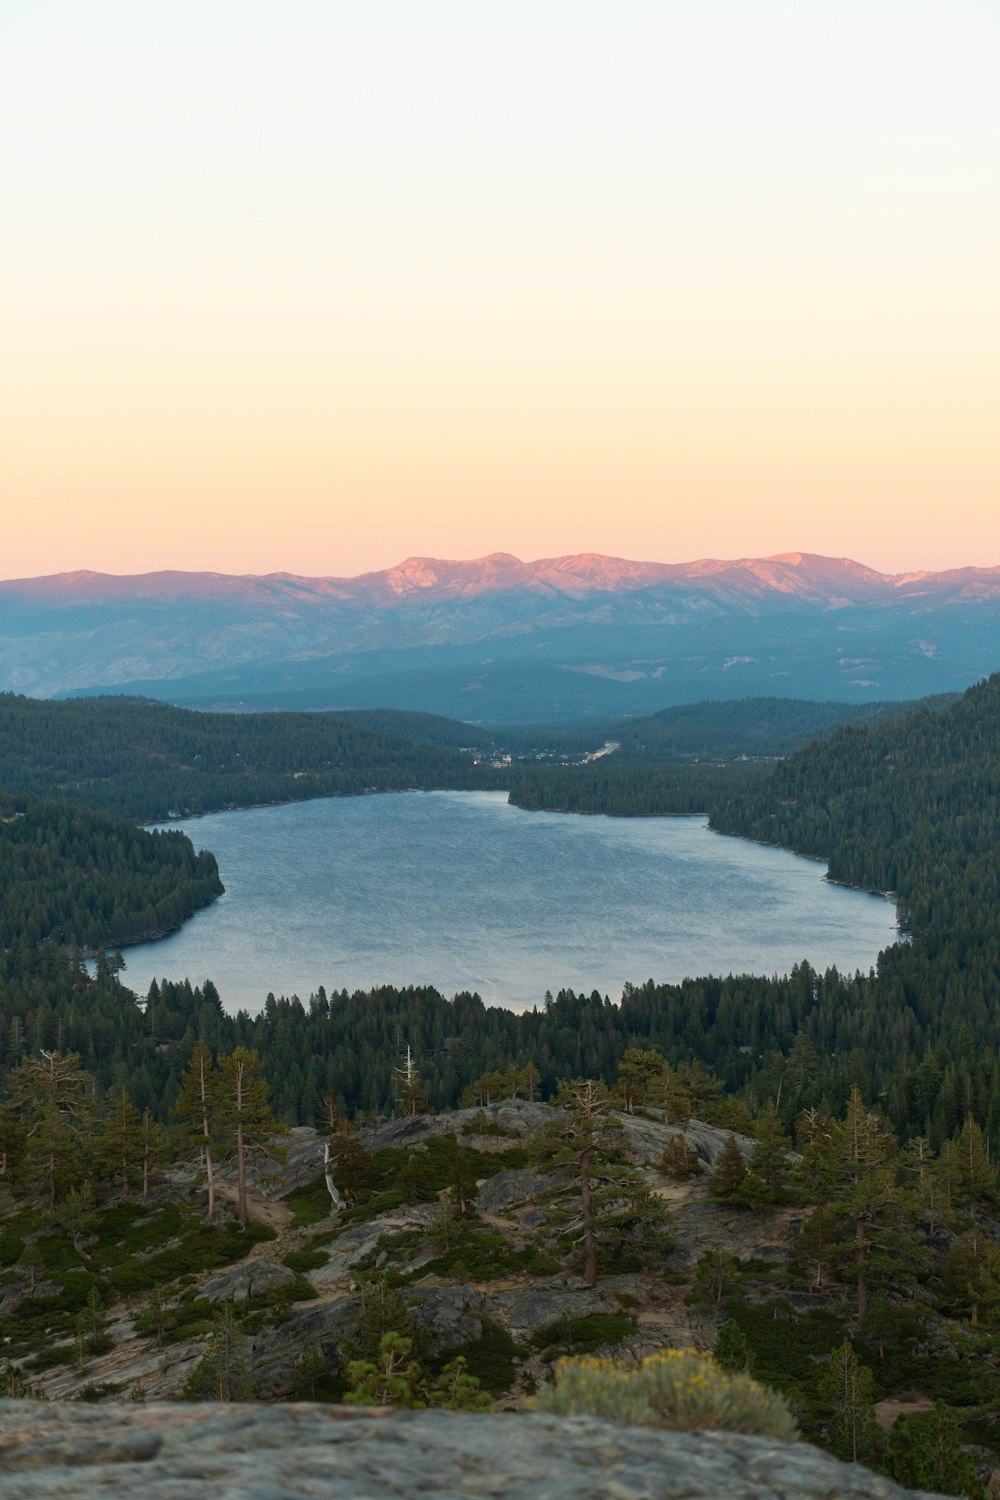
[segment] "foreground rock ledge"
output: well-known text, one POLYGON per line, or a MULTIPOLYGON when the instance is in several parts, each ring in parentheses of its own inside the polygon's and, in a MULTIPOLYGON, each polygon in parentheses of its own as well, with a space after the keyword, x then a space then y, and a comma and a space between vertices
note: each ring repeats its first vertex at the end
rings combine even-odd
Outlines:
POLYGON ((903 1500, 913 1494, 862 1468, 838 1463, 815 1448, 723 1433, 679 1434, 623 1426, 587 1418, 564 1419, 538 1414, 465 1415, 442 1412, 402 1412, 315 1405, 155 1405, 128 1407, 0 1401, 0 1495, 5 1500, 42 1500, 46 1497, 140 1497, 144 1500, 188 1500, 198 1492, 215 1500, 379 1500, 456 1500, 460 1497, 503 1497, 509 1500, 725 1500, 903 1500))

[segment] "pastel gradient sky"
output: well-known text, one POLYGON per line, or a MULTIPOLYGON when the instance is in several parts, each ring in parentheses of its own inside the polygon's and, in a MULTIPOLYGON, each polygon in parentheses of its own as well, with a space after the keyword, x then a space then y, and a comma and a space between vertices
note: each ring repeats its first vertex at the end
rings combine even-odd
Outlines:
POLYGON ((528 557, 589 550, 668 561, 804 550, 851 556, 887 571, 1000 561, 1000 10, 995 0, 490 0, 56 0, 0 2, 0 577, 91 567, 120 573, 162 567, 345 574, 388 565, 413 552, 463 558, 503 549, 528 557))

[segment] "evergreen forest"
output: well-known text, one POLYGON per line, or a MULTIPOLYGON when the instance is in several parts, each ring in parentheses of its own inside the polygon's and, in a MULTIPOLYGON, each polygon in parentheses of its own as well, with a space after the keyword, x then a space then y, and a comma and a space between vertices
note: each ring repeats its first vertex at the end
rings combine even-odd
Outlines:
POLYGON ((0 786, 6 793, 62 799, 148 823, 235 807, 368 792, 446 787, 460 789, 500 786, 495 772, 456 750, 365 727, 347 715, 311 713, 202 713, 137 698, 85 698, 46 702, 8 693, 0 695, 0 786))

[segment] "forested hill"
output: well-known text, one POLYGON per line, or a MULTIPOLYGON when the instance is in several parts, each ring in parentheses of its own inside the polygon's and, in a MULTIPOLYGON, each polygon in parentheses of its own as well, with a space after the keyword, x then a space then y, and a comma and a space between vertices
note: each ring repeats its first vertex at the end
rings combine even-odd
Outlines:
POLYGON ((260 803, 302 800, 312 797, 415 788, 480 788, 500 785, 495 773, 453 750, 414 742, 395 735, 365 728, 340 714, 202 713, 141 699, 113 698, 45 702, 11 694, 0 695, 0 791, 63 798, 144 821, 260 803))
POLYGON ((456 749, 472 747, 510 752, 516 757, 583 755, 609 740, 617 743, 616 760, 659 764, 703 758, 718 760, 785 757, 844 725, 875 724, 911 711, 919 706, 942 707, 956 700, 956 694, 916 701, 862 703, 824 702, 776 696, 725 700, 704 700, 668 708, 643 718, 610 717, 577 723, 499 724, 471 724, 430 714, 388 709, 347 710, 343 716, 353 724, 377 732, 398 735, 418 743, 456 749))
POLYGON ((494 740, 494 735, 477 726, 463 721, 423 712, 385 708, 349 709, 335 715, 349 724, 376 734, 399 737, 416 744, 455 750, 469 750, 480 747, 485 740, 489 746, 494 740))
MULTIPOLYGON (((910 703, 875 703, 860 705, 770 697, 729 701, 707 700, 665 710, 647 718, 593 726, 590 749, 603 740, 615 742, 615 751, 573 766, 546 764, 526 756, 511 777, 510 800, 524 809, 631 816, 647 816, 704 813, 764 775, 775 762, 848 725, 863 728, 887 723, 922 707, 934 711, 956 701, 952 694, 910 703)), ((521 742, 530 742, 530 730, 520 731, 521 742)))
POLYGON ((1000 674, 996 674, 944 710, 930 707, 875 727, 841 729, 831 739, 811 745, 739 794, 715 801, 710 822, 720 831, 774 843, 828 859, 831 878, 868 889, 898 892, 916 929, 995 931, 1000 891, 1000 674))
MULTIPOLYGON (((922 705, 915 702, 904 703, 882 702, 853 704, 773 697, 757 697, 731 701, 706 700, 671 708, 632 723, 625 722, 618 734, 620 759, 659 762, 700 757, 724 760, 744 757, 784 758, 843 725, 870 725, 896 718, 922 705)), ((954 701, 956 695, 946 695, 922 701, 929 707, 940 707, 954 701)))
POLYGON ((0 949, 15 949, 23 962, 43 941, 78 950, 151 939, 173 929, 223 891, 214 855, 204 851, 196 854, 189 839, 178 831, 150 833, 99 813, 62 804, 0 797, 0 949))

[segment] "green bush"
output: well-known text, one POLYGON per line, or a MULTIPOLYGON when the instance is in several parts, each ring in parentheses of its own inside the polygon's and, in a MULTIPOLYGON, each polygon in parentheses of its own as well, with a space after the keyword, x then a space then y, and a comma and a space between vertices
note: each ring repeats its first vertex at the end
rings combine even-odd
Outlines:
POLYGON ((690 1350, 666 1350, 645 1360, 637 1370, 611 1360, 592 1358, 559 1361, 554 1384, 537 1394, 537 1409, 562 1415, 592 1415, 633 1424, 684 1431, 716 1429, 790 1440, 797 1435, 795 1422, 784 1398, 745 1375, 725 1373, 710 1357, 690 1350))
POLYGON ((518 1373, 518 1362, 523 1352, 507 1331, 498 1324, 487 1318, 482 1318, 482 1330, 478 1339, 442 1353, 439 1364, 443 1367, 461 1355, 466 1360, 466 1374, 479 1380, 481 1388, 493 1395, 504 1393, 513 1385, 518 1373))
POLYGON ((728 1303, 727 1310, 747 1340, 756 1373, 769 1384, 793 1394, 797 1383, 812 1381, 816 1368, 815 1356, 829 1355, 843 1340, 845 1335, 845 1319, 831 1312, 817 1309, 801 1315, 783 1303, 751 1305, 736 1301, 728 1303))
POLYGON ((308 1227, 331 1216, 332 1206, 324 1175, 320 1175, 311 1182, 286 1195, 285 1201, 293 1211, 293 1227, 308 1227))
POLYGON ((291 1252, 283 1257, 283 1264, 299 1274, 325 1266, 329 1257, 320 1249, 310 1247, 291 1252))
POLYGON ((217 1268, 242 1259, 248 1254, 255 1243, 276 1239, 276 1232, 268 1226, 252 1222, 245 1229, 235 1223, 222 1227, 201 1224, 183 1236, 181 1243, 140 1260, 133 1258, 121 1261, 111 1269, 108 1280, 118 1294, 134 1293, 175 1279, 183 1275, 217 1268))
POLYGON ((509 1240, 501 1233, 467 1224, 458 1224, 450 1250, 421 1267, 416 1274, 449 1277, 456 1280, 485 1281, 503 1278, 519 1273, 541 1276, 552 1275, 559 1267, 551 1255, 533 1246, 527 1246, 519 1250, 513 1248, 509 1240))
POLYGON ((606 1346, 618 1344, 638 1331, 638 1325, 633 1318, 622 1315, 599 1315, 575 1318, 565 1317, 539 1330, 533 1335, 532 1342, 550 1357, 560 1351, 585 1354, 606 1346))
POLYGON ((124 1387, 119 1383, 105 1381, 97 1383, 91 1382, 81 1387, 73 1399, 80 1402, 98 1402, 121 1391, 124 1387))
POLYGON ((34 1371, 42 1371, 72 1362, 76 1356, 75 1345, 63 1345, 43 1350, 35 1356, 25 1362, 25 1368, 34 1371))

